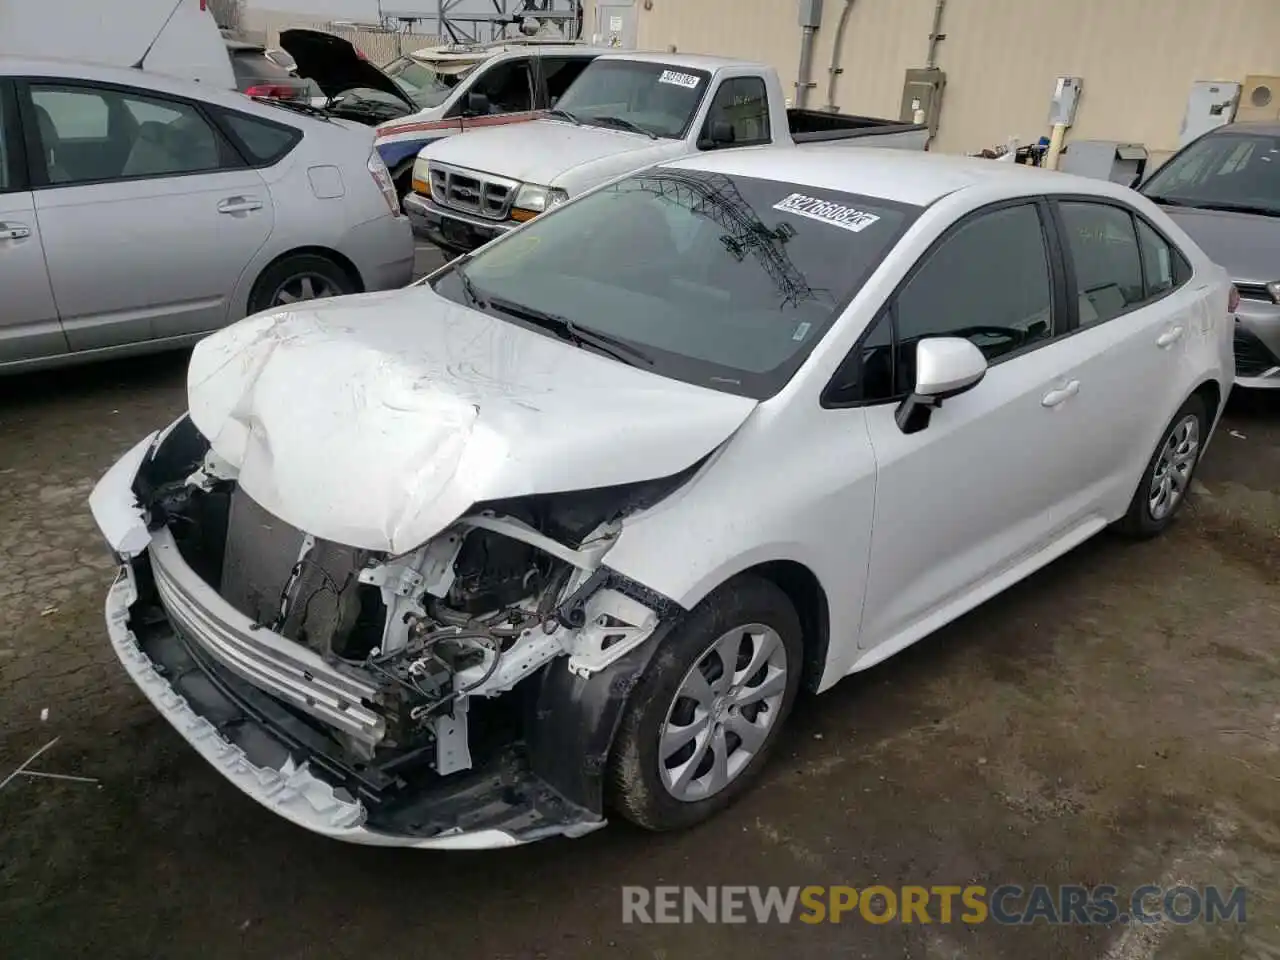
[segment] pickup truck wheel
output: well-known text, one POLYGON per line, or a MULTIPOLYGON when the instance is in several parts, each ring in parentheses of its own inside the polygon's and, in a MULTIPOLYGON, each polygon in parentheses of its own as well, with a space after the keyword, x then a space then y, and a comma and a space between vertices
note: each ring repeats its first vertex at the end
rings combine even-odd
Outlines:
POLYGON ((410 161, 397 169, 393 175, 393 181, 398 197, 402 205, 404 200, 412 190, 412 173, 413 165, 410 161))
POLYGON ((1199 396, 1192 395, 1174 415, 1144 472, 1126 515, 1117 526, 1120 532, 1134 539, 1147 539, 1162 533, 1186 500, 1207 432, 1208 416, 1205 404, 1199 396))
POLYGON ((776 585, 759 577, 743 575, 712 593, 667 637, 634 690, 623 717, 610 761, 609 794, 611 808, 638 826, 657 831, 687 827, 711 817, 747 790, 765 765, 798 693, 803 655, 800 620, 788 598, 776 585))
POLYGON ((285 307, 297 302, 355 293, 356 285, 344 269, 328 258, 317 254, 295 254, 284 258, 269 266, 255 283, 249 299, 249 313, 253 314, 270 309, 285 307))

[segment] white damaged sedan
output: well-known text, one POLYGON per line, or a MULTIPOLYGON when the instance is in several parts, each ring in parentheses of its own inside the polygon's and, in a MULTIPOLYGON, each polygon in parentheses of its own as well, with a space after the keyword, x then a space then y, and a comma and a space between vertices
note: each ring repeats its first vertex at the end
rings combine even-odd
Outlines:
POLYGON ((351 842, 437 848, 494 847, 595 830, 611 811, 652 830, 686 827, 723 808, 758 778, 801 688, 819 692, 901 650, 1112 524, 1137 537, 1160 533, 1179 509, 1233 382, 1231 282, 1156 205, 1116 185, 983 161, 872 150, 825 154, 766 150, 712 152, 631 175, 577 199, 401 291, 353 296, 253 316, 200 342, 189 365, 189 414, 137 444, 96 485, 90 506, 121 566, 106 601, 107 632, 125 668, 162 714, 219 771, 257 801, 306 829, 351 842))

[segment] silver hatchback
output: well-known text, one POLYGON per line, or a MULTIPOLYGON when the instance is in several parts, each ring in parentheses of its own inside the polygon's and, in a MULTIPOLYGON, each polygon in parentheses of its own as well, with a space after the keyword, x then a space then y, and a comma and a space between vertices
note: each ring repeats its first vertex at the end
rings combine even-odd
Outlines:
POLYGON ((372 128, 321 117, 307 106, 256 101, 240 94, 135 70, 0 57, 0 373, 185 345, 248 314, 311 298, 401 287, 412 279, 414 242, 385 167, 374 148, 372 128))

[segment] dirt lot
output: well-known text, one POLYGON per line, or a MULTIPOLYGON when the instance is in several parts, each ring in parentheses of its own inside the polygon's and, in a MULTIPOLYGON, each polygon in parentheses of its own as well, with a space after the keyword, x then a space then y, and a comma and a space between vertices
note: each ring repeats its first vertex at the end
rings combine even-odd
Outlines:
POLYGON ((1280 958, 1280 395, 1236 398, 1201 470, 1202 488, 1178 526, 1163 540, 1134 546, 1104 536, 901 656, 799 707, 789 743, 760 788, 727 814, 693 833, 656 837, 617 824, 588 838, 478 855, 413 854, 356 848, 312 837, 263 811, 207 767, 127 683, 105 641, 99 610, 111 570, 84 503, 92 483, 121 451, 183 407, 183 355, 0 382, 0 779, 49 738, 60 737, 38 769, 98 778, 101 785, 21 778, 0 789, 0 927, 5 957, 481 957, 490 958, 775 956, 897 958, 1081 958, 1185 960, 1280 958), (621 923, 623 884, 873 884, 1033 883, 1247 885, 1248 924, 1005 928, 993 925, 641 926, 621 923))

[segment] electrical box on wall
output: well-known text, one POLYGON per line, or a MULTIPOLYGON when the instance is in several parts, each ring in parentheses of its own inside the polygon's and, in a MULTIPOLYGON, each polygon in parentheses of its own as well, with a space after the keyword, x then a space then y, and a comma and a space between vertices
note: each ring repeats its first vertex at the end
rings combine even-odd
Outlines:
POLYGON ((931 137, 936 135, 939 122, 942 96, 946 80, 945 72, 937 68, 911 68, 906 71, 899 121, 906 123, 924 122, 931 137))
POLYGON ((1061 124, 1071 126, 1075 121, 1077 109, 1083 86, 1083 78, 1073 77, 1059 77, 1056 82, 1050 108, 1048 121, 1050 126, 1061 124))
POLYGON ((1235 82, 1219 81, 1198 81, 1192 84, 1179 135, 1179 147, 1185 146, 1193 140, 1215 128, 1231 122, 1235 117, 1241 94, 1241 85, 1235 82))
POLYGON ((823 0, 799 0, 799 26, 816 28, 821 27, 823 0))
POLYGON ((1236 113, 1236 121, 1275 121, 1280 119, 1280 76, 1260 75, 1248 75, 1245 80, 1236 113))

